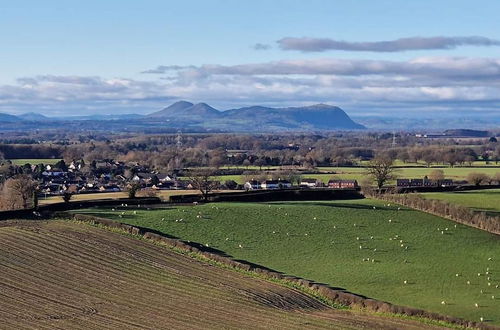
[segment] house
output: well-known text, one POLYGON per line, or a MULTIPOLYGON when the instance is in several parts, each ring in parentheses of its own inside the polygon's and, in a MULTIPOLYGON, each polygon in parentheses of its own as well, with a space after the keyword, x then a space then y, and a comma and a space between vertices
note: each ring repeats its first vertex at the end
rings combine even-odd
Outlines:
POLYGON ((268 190, 279 189, 291 188, 292 187, 292 183, 290 181, 286 180, 267 180, 261 183, 261 188, 264 189, 268 190))
POLYGON ((340 189, 354 189, 359 187, 358 184, 357 180, 345 180, 337 179, 333 179, 328 181, 328 186, 329 188, 340 189))
POLYGON ((312 178, 303 178, 302 180, 301 178, 300 185, 302 187, 310 187, 310 188, 314 187, 318 187, 322 185, 322 184, 319 180, 312 178))
POLYGON ((260 182, 256 180, 249 180, 251 181, 247 181, 244 185, 244 189, 247 190, 257 190, 262 188, 260 182))

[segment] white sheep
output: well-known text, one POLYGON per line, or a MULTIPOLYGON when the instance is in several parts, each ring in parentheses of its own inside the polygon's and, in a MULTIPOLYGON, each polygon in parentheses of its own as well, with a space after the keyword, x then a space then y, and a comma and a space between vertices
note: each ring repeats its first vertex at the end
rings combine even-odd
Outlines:
POLYGON ((446 302, 444 301, 441 302, 442 305, 446 305, 446 302))
POLYGON ((403 280, 405 281, 402 283, 407 284, 408 283, 407 280, 403 280))
POLYGON ((239 244, 238 246, 240 249, 243 248, 242 244, 239 244))
POLYGON ((477 308, 479 308, 479 304, 477 303, 476 302, 474 306, 477 308))

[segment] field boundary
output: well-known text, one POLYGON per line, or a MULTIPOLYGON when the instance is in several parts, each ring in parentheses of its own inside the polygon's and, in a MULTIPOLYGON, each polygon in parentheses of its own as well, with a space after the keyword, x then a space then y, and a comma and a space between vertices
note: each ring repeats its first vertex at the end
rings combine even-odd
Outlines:
POLYGON ((473 211, 467 207, 452 203, 435 199, 427 199, 415 194, 389 194, 391 193, 379 194, 367 194, 368 197, 395 203, 420 211, 441 217, 455 222, 482 230, 495 235, 500 235, 500 217, 489 216, 484 212, 473 211))
POLYGON ((478 322, 465 320, 460 318, 444 315, 415 308, 395 305, 390 303, 366 297, 343 290, 334 289, 327 285, 317 283, 313 281, 277 272, 260 265, 234 259, 229 256, 211 252, 196 243, 186 242, 176 238, 169 237, 165 234, 160 234, 156 231, 121 223, 117 221, 88 215, 68 213, 58 213, 58 216, 89 223, 95 225, 99 225, 113 229, 118 229, 130 234, 165 245, 169 247, 219 264, 229 268, 254 274, 265 279, 297 288, 308 294, 327 301, 334 306, 343 306, 381 314, 391 314, 398 316, 407 317, 425 322, 426 319, 441 325, 447 324, 460 327, 484 329, 499 329, 497 327, 478 322))

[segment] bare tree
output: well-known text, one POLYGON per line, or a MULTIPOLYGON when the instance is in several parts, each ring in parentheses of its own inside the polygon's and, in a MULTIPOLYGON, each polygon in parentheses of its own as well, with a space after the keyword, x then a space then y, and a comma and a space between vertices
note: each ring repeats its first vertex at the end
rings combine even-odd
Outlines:
POLYGON ((196 189, 200 191, 202 195, 204 200, 207 200, 209 193, 213 190, 218 188, 219 184, 214 175, 216 171, 212 168, 201 168, 195 169, 190 171, 189 180, 194 189, 196 189))
POLYGON ((443 180, 445 177, 444 171, 440 169, 436 169, 432 171, 431 171, 429 175, 429 179, 435 181, 443 180))
POLYGON ((3 190, 4 199, 6 202, 8 208, 13 209, 26 209, 34 206, 35 195, 36 191, 36 183, 32 180, 30 176, 26 175, 18 175, 14 177, 7 180, 4 185, 3 190))
POLYGON ((369 162, 366 170, 366 174, 372 177, 376 182, 379 189, 383 187, 386 182, 395 178, 396 177, 392 159, 385 157, 377 157, 369 162))
POLYGON ((490 179, 489 178, 486 174, 482 173, 474 172, 472 172, 467 175, 467 181, 470 183, 472 183, 477 186, 481 185, 481 184, 486 182, 490 179))

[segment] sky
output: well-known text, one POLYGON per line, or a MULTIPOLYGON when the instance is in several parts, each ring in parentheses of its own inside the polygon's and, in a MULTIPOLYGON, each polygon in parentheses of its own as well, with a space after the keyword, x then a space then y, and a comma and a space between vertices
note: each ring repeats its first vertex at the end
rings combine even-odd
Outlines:
POLYGON ((339 106, 351 115, 400 117, 413 115, 442 116, 500 116, 500 0, 385 1, 355 0, 294 1, 228 0, 196 1, 115 0, 57 1, 22 0, 14 1, 0 0, 0 112, 14 114, 36 112, 51 116, 95 114, 151 113, 179 100, 208 103, 221 110, 253 105, 292 106, 326 103, 339 106))

